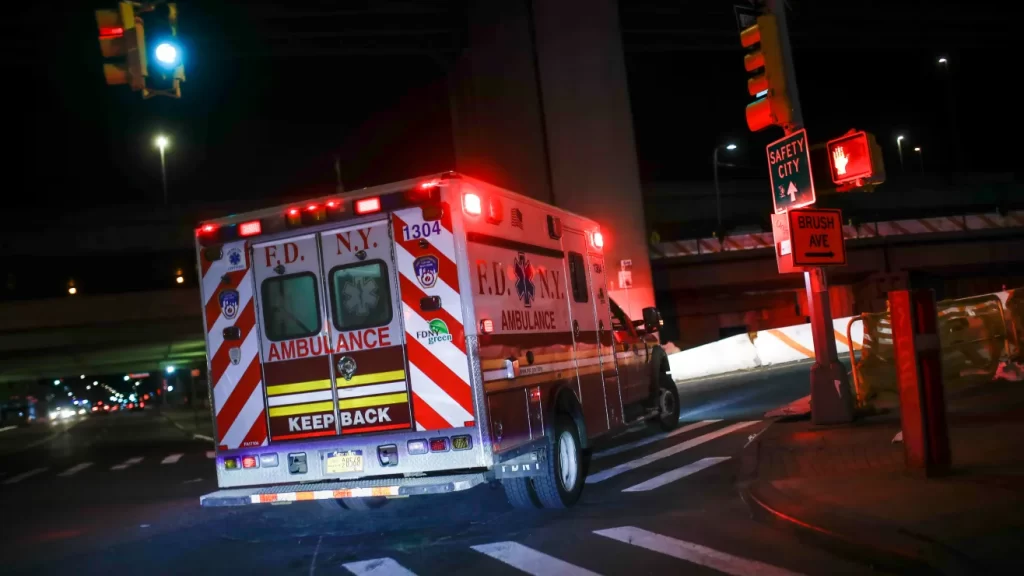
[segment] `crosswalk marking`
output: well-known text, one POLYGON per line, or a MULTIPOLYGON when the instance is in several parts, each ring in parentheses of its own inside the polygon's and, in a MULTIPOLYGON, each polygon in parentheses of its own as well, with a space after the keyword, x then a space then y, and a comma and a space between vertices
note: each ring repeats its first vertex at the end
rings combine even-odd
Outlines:
POLYGON ((343 567, 352 573, 358 576, 416 576, 414 573, 408 570, 389 557, 371 560, 355 562, 343 564, 343 567))
POLYGON ((795 576, 799 574, 776 566, 732 555, 697 544, 668 537, 631 526, 596 531, 593 533, 628 544, 664 554, 725 573, 737 576, 756 574, 763 576, 795 576))
POLYGON ((730 457, 708 457, 697 461, 654 477, 646 481, 624 489, 623 492, 638 492, 649 491, 660 487, 693 474, 720 462, 725 461, 730 459, 730 457))
POLYGON ((745 427, 758 423, 760 421, 746 421, 737 423, 686 441, 662 450, 590 475, 586 478, 586 483, 591 484, 597 483, 651 463, 674 455, 704 443, 728 434, 745 427))
POLYGON ((123 470, 135 464, 141 463, 144 457, 133 457, 128 459, 120 464, 115 465, 110 468, 110 470, 123 470))
POLYGON ((569 576, 597 576, 595 573, 537 551, 515 542, 507 541, 475 546, 471 546, 473 549, 529 574, 536 576, 562 575, 569 576))
POLYGON ((42 467, 25 472, 14 476, 4 481, 3 485, 9 485, 14 484, 33 476, 44 472, 48 470, 46 467, 42 467))
POLYGON ((91 462, 84 462, 76 465, 58 474, 58 476, 63 477, 68 477, 78 473, 94 464, 91 462))
POLYGON ((169 455, 162 460, 160 463, 164 465, 169 464, 174 464, 178 462, 182 458, 184 454, 179 453, 169 455))
POLYGON ((722 421, 719 419, 713 419, 692 423, 672 431, 659 433, 652 436, 611 448, 593 454, 592 460, 597 460, 620 453, 681 434, 722 421))

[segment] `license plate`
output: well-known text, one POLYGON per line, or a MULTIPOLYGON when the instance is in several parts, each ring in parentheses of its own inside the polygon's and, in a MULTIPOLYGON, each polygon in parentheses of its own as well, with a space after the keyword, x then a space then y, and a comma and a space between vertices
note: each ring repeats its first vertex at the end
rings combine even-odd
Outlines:
POLYGON ((363 452, 360 450, 353 450, 349 451, 334 451, 326 453, 326 474, 337 474, 358 472, 362 472, 364 468, 363 459, 363 452))

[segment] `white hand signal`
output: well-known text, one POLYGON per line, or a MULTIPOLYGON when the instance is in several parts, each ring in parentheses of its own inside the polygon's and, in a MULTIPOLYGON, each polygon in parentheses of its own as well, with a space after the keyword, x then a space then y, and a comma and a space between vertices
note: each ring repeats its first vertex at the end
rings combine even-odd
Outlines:
POLYGON ((833 158, 836 171, 838 175, 844 175, 846 172, 846 167, 849 159, 846 155, 844 149, 840 146, 833 151, 833 158))

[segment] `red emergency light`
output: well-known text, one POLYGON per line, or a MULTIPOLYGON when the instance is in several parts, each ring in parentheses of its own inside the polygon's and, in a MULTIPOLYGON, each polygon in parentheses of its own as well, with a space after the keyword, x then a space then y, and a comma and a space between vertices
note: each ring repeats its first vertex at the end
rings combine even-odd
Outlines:
POLYGON ((591 242, 594 248, 601 249, 603 248, 604 244, 603 234, 599 231, 595 231, 591 237, 591 242))
POLYGON ((465 212, 470 215, 479 216, 482 211, 482 203, 479 195, 468 192, 463 195, 463 207, 465 212))
POLYGON ((242 468, 248 469, 257 467, 257 461, 255 456, 244 456, 242 459, 242 468))
POLYGON ((361 215, 379 212, 381 209, 381 202, 379 197, 372 197, 356 200, 355 205, 355 213, 361 215))
POLYGON ((846 135, 828 142, 827 147, 828 160, 833 182, 839 184, 868 178, 873 175, 870 146, 867 134, 862 131, 846 135))
POLYGON ((247 237, 261 234, 262 230, 261 221, 259 220, 252 221, 241 223, 238 227, 238 233, 240 237, 247 237))
POLYGON ((493 333, 494 329, 494 325, 492 319, 485 319, 480 321, 481 333, 488 334, 493 333))

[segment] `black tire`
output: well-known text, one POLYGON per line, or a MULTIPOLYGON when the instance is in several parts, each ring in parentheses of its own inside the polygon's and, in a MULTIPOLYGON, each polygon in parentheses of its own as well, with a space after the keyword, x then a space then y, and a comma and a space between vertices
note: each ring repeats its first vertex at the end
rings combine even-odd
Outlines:
POLYGON ((668 374, 662 373, 660 376, 660 385, 658 389, 657 404, 659 413, 656 420, 658 427, 665 431, 671 431, 678 427, 681 410, 678 389, 674 382, 668 374))
POLYGON ((537 509, 539 505, 532 493, 532 489, 529 478, 523 477, 519 478, 508 478, 500 480, 510 505, 518 509, 537 509))
POLYGON ((582 492, 586 473, 586 459, 581 445, 577 428, 569 416, 559 415, 556 420, 553 430, 553 436, 548 439, 547 459, 540 475, 531 478, 533 492, 542 508, 553 509, 562 509, 570 507, 578 501, 582 492))
POLYGON ((359 512, 372 510, 380 508, 388 503, 388 499, 384 497, 368 497, 366 498, 324 499, 317 500, 321 508, 331 511, 336 511, 345 509, 359 512))

